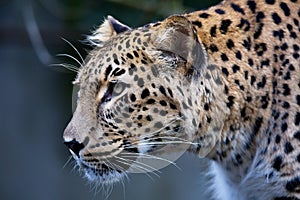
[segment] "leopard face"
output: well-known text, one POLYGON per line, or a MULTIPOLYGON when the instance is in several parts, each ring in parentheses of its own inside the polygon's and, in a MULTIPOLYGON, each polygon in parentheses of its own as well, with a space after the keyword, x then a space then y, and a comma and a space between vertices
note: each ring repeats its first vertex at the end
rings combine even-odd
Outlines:
MULTIPOLYGON (((79 87, 77 107, 72 119, 65 131, 64 136, 65 143, 70 149, 79 166, 83 169, 90 180, 94 180, 104 183, 109 183, 117 181, 127 172, 131 170, 144 172, 148 170, 152 170, 156 167, 144 164, 137 164, 137 159, 146 155, 154 154, 153 158, 174 150, 182 153, 189 148, 199 148, 193 142, 200 123, 195 116, 199 114, 200 110, 194 110, 192 104, 199 103, 195 93, 202 94, 201 90, 196 88, 192 89, 194 80, 200 78, 201 68, 205 68, 206 58, 203 48, 197 41, 192 25, 185 17, 173 16, 160 23, 132 30, 110 17, 96 32, 100 32, 91 37, 95 43, 101 41, 90 54, 85 62, 85 66, 81 69, 75 82, 79 87), (113 35, 105 41, 102 36, 104 31, 113 35), (194 57, 198 58, 196 67, 195 63, 194 57), (116 32, 121 28, 122 32, 116 32), (179 38, 181 42, 176 42, 179 38)), ((211 148, 212 144, 206 144, 207 148, 211 148)))

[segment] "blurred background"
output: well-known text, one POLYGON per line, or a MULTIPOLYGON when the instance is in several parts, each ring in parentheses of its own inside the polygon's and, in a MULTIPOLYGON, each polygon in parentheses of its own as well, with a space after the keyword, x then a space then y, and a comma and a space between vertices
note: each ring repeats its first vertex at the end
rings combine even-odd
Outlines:
POLYGON ((97 188, 83 179, 74 167, 73 159, 68 163, 70 155, 62 140, 63 131, 72 115, 72 82, 77 74, 60 67, 49 66, 55 63, 69 63, 78 66, 78 64, 70 59, 54 56, 63 53, 67 53, 79 59, 74 49, 61 38, 65 38, 73 44, 84 57, 90 48, 82 43, 82 42, 95 26, 101 24, 105 16, 110 15, 131 27, 135 27, 164 18, 172 14, 177 14, 205 8, 218 2, 217 0, 200 0, 196 1, 184 0, 142 0, 138 1, 132 0, 51 0, 0 0, 0 97, 0 200, 63 200, 67 199, 78 200, 140 200, 194 200, 209 199, 208 183, 205 177, 207 162, 185 153, 176 163, 182 169, 180 170, 173 166, 169 166, 161 170, 160 178, 153 176, 151 178, 144 174, 133 174, 129 176, 130 180, 126 181, 124 185, 120 184, 115 185, 110 195, 106 195, 104 190, 97 188))

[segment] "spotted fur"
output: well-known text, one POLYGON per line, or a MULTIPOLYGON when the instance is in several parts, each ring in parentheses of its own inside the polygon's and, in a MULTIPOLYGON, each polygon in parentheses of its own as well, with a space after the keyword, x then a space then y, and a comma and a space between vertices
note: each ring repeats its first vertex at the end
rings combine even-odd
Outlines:
MULTIPOLYGON (((106 183, 118 181, 130 167, 130 161, 120 162, 124 151, 137 155, 149 154, 167 142, 190 141, 189 151, 213 161, 212 171, 217 181, 213 186, 216 191, 216 198, 257 199, 300 199, 300 47, 300 0, 226 0, 218 5, 208 9, 187 14, 172 16, 160 22, 154 23, 132 30, 110 16, 90 38, 95 48, 89 55, 75 82, 80 88, 78 104, 75 113, 64 134, 65 142, 82 168, 90 179, 106 183), (176 137, 176 141, 165 140, 176 137)), ((177 148, 170 148, 171 153, 177 148)))

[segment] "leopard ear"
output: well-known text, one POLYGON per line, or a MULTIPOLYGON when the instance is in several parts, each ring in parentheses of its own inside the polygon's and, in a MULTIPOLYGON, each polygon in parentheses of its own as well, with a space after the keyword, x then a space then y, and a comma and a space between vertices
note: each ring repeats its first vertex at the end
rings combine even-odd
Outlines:
POLYGON ((163 52, 164 55, 168 54, 171 59, 175 56, 177 60, 183 60, 180 65, 176 66, 178 71, 187 75, 199 75, 204 67, 206 66, 207 58, 205 50, 202 44, 198 41, 197 36, 192 24, 185 16, 176 15, 168 18, 161 23, 157 28, 157 34, 153 37, 155 48, 159 51, 163 52))
POLYGON ((88 41, 93 45, 97 46, 101 46, 112 37, 122 32, 124 32, 128 30, 131 30, 131 28, 126 25, 123 24, 111 16, 107 16, 107 19, 95 30, 91 36, 88 36, 88 41))

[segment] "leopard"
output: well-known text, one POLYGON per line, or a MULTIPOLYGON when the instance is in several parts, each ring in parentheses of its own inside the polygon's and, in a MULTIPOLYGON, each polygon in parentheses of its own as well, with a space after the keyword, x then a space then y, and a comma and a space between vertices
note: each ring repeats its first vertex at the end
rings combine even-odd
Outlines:
POLYGON ((80 68, 74 83, 79 88, 76 109, 71 120, 64 131, 63 139, 77 163, 90 181, 108 185, 119 181, 128 175, 129 171, 134 169, 146 172, 146 164, 136 161, 140 158, 158 159, 160 155, 187 151, 210 161, 209 172, 212 178, 213 199, 300 199, 300 33, 300 0, 225 0, 218 4, 202 10, 170 16, 163 20, 147 24, 137 28, 131 28, 109 15, 104 21, 87 39, 93 47, 80 68))

